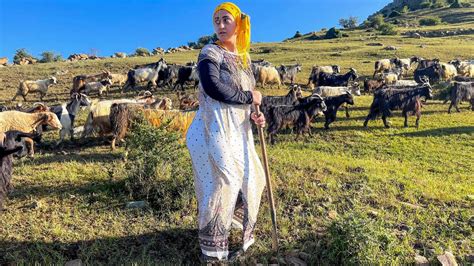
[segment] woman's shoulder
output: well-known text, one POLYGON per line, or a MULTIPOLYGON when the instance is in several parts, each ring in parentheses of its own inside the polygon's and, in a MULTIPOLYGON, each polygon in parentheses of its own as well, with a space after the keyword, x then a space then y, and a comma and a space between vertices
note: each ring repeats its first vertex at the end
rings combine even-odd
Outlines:
POLYGON ((200 52, 198 61, 200 61, 203 59, 210 59, 219 62, 222 60, 223 54, 222 48, 220 48, 217 44, 211 43, 213 44, 208 44, 203 47, 200 52))

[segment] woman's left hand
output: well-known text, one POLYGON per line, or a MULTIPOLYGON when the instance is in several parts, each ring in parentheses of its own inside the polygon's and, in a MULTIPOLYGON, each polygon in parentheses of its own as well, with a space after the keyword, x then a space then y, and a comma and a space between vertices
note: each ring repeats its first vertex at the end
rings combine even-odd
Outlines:
POLYGON ((264 113, 260 113, 260 114, 258 117, 257 114, 254 112, 251 113, 251 118, 255 123, 256 125, 261 127, 265 127, 265 118, 263 114, 264 113))

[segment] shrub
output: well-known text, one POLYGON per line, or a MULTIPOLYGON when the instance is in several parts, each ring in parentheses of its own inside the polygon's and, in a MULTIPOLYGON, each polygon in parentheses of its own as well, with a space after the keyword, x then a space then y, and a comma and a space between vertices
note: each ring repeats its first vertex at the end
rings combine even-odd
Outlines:
POLYGON ((392 11, 389 16, 391 18, 401 16, 401 13, 398 11, 392 11))
POLYGON ((41 54, 42 57, 40 61, 38 62, 42 63, 57 62, 64 61, 61 55, 57 54, 56 56, 55 53, 50 51, 46 51, 41 54))
POLYGON ((408 6, 406 5, 404 5, 402 9, 400 11, 401 14, 405 14, 409 12, 410 10, 408 6))
POLYGON ((419 20, 419 25, 422 26, 430 26, 437 25, 441 23, 441 19, 437 17, 427 17, 419 20))
POLYGON ((327 241, 327 262, 331 265, 391 265, 409 263, 410 254, 413 250, 410 246, 404 245, 388 230, 386 225, 381 221, 372 220, 362 213, 356 212, 352 212, 342 216, 332 223, 328 228, 327 241), (407 261, 396 261, 395 257, 407 258, 407 261))
POLYGON ((378 14, 374 16, 373 16, 369 19, 369 23, 370 27, 377 29, 385 23, 384 20, 384 18, 382 14, 378 14))
POLYGON ((156 209, 159 215, 163 215, 173 211, 189 208, 194 194, 192 170, 190 159, 182 141, 180 133, 173 132, 166 130, 166 122, 159 127, 155 127, 146 122, 142 118, 140 122, 133 123, 131 132, 126 144, 126 149, 128 153, 125 165, 126 179, 126 186, 130 192, 132 197, 137 200, 147 200, 152 208, 156 209))
POLYGON ((334 27, 330 29, 326 32, 325 39, 341 38, 342 36, 342 35, 341 31, 337 29, 334 27))
POLYGON ((429 8, 431 7, 432 3, 428 1, 423 1, 425 2, 421 2, 419 5, 419 7, 420 9, 429 8))
POLYGON ((339 19, 339 23, 342 27, 347 29, 351 29, 356 27, 358 22, 358 18, 356 17, 351 16, 347 19, 342 19, 344 18, 339 19))
POLYGON ((395 26, 394 25, 389 23, 385 23, 379 27, 379 30, 382 35, 397 35, 398 33, 395 26))
POLYGON ((151 54, 148 49, 140 47, 136 49, 135 54, 135 55, 140 56, 150 56, 151 54))

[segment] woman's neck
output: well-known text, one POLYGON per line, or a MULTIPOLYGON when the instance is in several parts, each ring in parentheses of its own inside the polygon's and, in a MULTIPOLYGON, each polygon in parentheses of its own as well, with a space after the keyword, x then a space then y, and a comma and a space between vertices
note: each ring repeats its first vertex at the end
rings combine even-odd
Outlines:
POLYGON ((227 50, 234 53, 238 53, 236 42, 229 41, 227 42, 222 42, 221 40, 221 46, 227 50))

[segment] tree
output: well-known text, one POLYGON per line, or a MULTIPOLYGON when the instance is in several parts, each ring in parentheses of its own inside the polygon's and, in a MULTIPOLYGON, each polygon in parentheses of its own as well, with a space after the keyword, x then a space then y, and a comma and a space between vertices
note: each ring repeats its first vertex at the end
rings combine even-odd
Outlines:
POLYGON ((34 59, 33 56, 28 53, 25 48, 21 48, 21 49, 16 50, 16 52, 14 56, 13 60, 15 64, 19 64, 21 59, 23 58, 34 59))
POLYGON ((377 14, 369 19, 369 25, 374 28, 377 29, 382 25, 384 24, 384 16, 381 14, 377 14))
POLYGON ((356 17, 351 16, 347 19, 342 19, 344 18, 339 19, 339 23, 342 27, 347 29, 351 29, 356 27, 358 22, 358 18, 356 17))
POLYGON ((54 53, 50 51, 46 51, 41 54, 42 57, 39 62, 42 63, 46 63, 53 62, 55 57, 54 58, 54 53))

